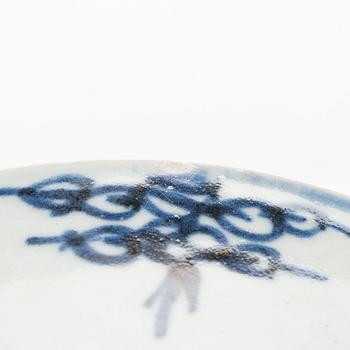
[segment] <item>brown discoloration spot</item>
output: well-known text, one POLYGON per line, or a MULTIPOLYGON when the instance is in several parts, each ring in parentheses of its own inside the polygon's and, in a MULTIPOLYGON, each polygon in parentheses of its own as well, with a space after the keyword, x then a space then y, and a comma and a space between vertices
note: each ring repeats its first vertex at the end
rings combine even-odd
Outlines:
POLYGON ((220 189, 221 185, 220 183, 208 183, 208 184, 204 186, 204 192, 208 194, 211 198, 216 199, 218 198, 218 193, 220 189))
POLYGON ((245 252, 238 251, 229 247, 217 247, 215 248, 205 249, 197 252, 197 256, 202 257, 208 260, 213 261, 224 262, 230 260, 240 261, 249 264, 257 263, 260 260, 256 257, 254 257, 245 252))
POLYGON ((270 263, 268 270, 267 268, 266 272, 271 278, 272 276, 275 272, 279 270, 279 265, 278 261, 270 259, 269 260, 269 265, 270 263))
POLYGON ((141 243, 139 239, 130 237, 127 237, 125 240, 127 247, 128 253, 131 255, 136 255, 140 254, 141 250, 141 243))
POLYGON ((78 191, 78 192, 75 196, 74 194, 74 199, 78 202, 82 202, 87 200, 90 196, 91 195, 91 191, 87 188, 85 188, 83 189, 78 191))

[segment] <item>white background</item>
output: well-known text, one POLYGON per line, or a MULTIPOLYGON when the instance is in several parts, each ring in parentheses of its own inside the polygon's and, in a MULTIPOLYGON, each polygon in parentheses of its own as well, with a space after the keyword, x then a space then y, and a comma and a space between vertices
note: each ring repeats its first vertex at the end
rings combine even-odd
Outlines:
POLYGON ((312 183, 350 194, 349 138, 350 114, 350 10, 348 1, 297 0, 293 1, 276 0, 216 1, 168 0, 89 0, 33 1, 3 0, 0 4, 0 169, 40 163, 103 159, 157 159, 211 163, 257 170, 312 183))

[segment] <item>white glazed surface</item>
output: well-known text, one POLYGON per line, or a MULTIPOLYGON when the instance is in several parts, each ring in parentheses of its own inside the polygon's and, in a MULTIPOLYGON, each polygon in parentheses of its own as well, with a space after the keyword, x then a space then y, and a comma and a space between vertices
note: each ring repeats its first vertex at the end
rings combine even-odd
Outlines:
MULTIPOLYGON (((146 302, 169 273, 169 267, 142 257, 128 264, 117 266, 98 265, 80 258, 70 250, 59 251, 57 244, 30 246, 25 241, 32 236, 57 236, 68 230, 84 231, 95 227, 117 223, 76 211, 60 216, 50 216, 48 211, 29 205, 16 196, 0 196, 0 247, 0 350, 84 350, 193 349, 208 350, 214 348, 308 350, 348 350, 350 346, 348 331, 350 320, 350 304, 348 300, 350 273, 350 237, 330 227, 306 239, 285 233, 274 241, 261 243, 279 251, 287 263, 327 276, 327 281, 305 278, 280 270, 271 278, 256 278, 229 270, 216 262, 198 262, 194 276, 186 274, 179 285, 170 283, 170 288, 178 288, 179 296, 173 303, 169 317, 169 325, 164 335, 157 337, 157 324, 161 318, 158 313, 161 297, 155 299, 153 305, 147 307, 146 302), (185 295, 194 279, 198 290, 198 307, 191 313, 185 295)), ((224 168, 166 162, 96 162, 50 165, 3 171, 0 175, 0 188, 15 187, 27 187, 48 178, 68 174, 79 174, 93 179, 96 185, 142 183, 148 177, 154 175, 169 175, 202 172, 211 181, 221 180, 220 199, 237 198, 251 198, 289 208, 311 208, 345 228, 350 226, 347 198, 326 192, 326 197, 317 196, 305 186, 272 177, 224 168)), ((136 228, 151 220, 147 213, 142 212, 122 224, 136 228)), ((254 219, 248 229, 270 230, 268 221, 252 213, 254 219)), ((248 241, 225 232, 231 245, 248 241)), ((199 243, 207 244, 207 239, 198 236, 199 243)))

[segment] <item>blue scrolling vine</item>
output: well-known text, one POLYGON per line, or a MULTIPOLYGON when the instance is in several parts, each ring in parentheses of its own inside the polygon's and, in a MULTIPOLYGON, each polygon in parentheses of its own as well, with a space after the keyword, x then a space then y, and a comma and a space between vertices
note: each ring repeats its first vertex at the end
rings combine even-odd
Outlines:
POLYGON ((61 251, 69 248, 79 257, 93 263, 112 265, 129 263, 143 256, 155 262, 170 266, 168 275, 162 284, 145 304, 151 306, 158 298, 162 298, 156 321, 156 336, 162 336, 166 333, 171 306, 183 289, 187 297, 190 311, 194 311, 200 279, 197 263, 201 261, 216 262, 233 272, 259 278, 273 278, 278 271, 292 273, 298 276, 323 281, 327 278, 320 274, 286 263, 279 252, 266 244, 287 234, 303 238, 309 238, 330 227, 349 236, 350 231, 338 224, 310 209, 311 219, 292 209, 273 205, 266 202, 245 198, 220 199, 221 183, 208 181, 205 175, 194 173, 181 175, 163 176, 150 176, 143 183, 134 185, 97 185, 92 179, 79 175, 67 175, 50 178, 25 188, 0 188, 0 196, 16 196, 33 207, 49 211, 52 216, 64 216, 76 211, 108 221, 119 222, 90 229, 84 232, 69 230, 60 235, 44 237, 31 237, 26 240, 28 245, 58 244, 61 251), (271 226, 270 233, 247 230, 236 224, 230 218, 238 219, 248 223, 254 220, 247 210, 253 208, 259 211, 259 216, 269 221, 271 226), (125 224, 119 224, 133 217, 142 210, 148 211, 152 218, 140 228, 134 229, 125 224), (198 233, 208 235, 218 243, 205 249, 191 244, 191 238, 198 233), (122 254, 107 254, 95 249, 92 244, 97 241, 124 249, 122 254), (101 196, 116 209, 112 211, 93 204, 93 200, 101 196), (226 234, 231 234, 245 240, 245 244, 231 245, 226 234), (215 221, 215 225, 203 224, 200 219, 205 216, 215 221), (169 247, 180 247, 185 253, 179 255, 173 253, 169 247), (171 212, 171 208, 181 208, 182 214, 171 212), (300 228, 300 223, 311 221, 307 228, 300 228))

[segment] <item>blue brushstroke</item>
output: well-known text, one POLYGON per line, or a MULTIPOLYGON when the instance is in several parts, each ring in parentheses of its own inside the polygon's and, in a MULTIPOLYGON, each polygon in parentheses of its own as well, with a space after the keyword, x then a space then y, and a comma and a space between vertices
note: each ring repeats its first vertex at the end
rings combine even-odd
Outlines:
MULTIPOLYGON (((206 174, 198 172, 189 174, 160 176, 150 176, 142 184, 114 185, 97 185, 93 179, 76 174, 53 177, 22 188, 0 188, 0 196, 17 196, 32 207, 49 211, 52 216, 64 216, 76 211, 108 221, 125 221, 133 217, 141 210, 149 211, 155 218, 136 231, 125 225, 105 225, 80 233, 76 231, 68 231, 61 235, 46 237, 32 237, 27 240, 28 245, 60 244, 60 251, 70 248, 80 258, 96 263, 112 265, 131 262, 141 255, 145 256, 153 261, 168 264, 180 263, 182 259, 192 263, 199 261, 215 261, 236 272, 256 277, 271 277, 277 270, 286 271, 298 275, 320 280, 325 278, 317 274, 282 262, 280 255, 277 250, 262 244, 279 239, 284 233, 306 239, 331 228, 349 236, 350 230, 311 210, 313 227, 306 229, 297 228, 295 224, 304 222, 308 219, 292 209, 277 206, 262 201, 244 198, 221 199, 219 194, 221 187, 221 183, 208 181, 206 174), (257 209, 260 217, 269 220, 271 224, 271 231, 267 233, 247 230, 233 223, 231 217, 250 223, 253 219, 246 211, 251 208, 257 209), (217 250, 198 250, 190 245, 189 238, 197 233, 206 234, 215 239, 221 248, 217 250), (101 241, 106 244, 124 248, 124 252, 119 255, 109 255, 96 251, 91 244, 95 241, 101 241), (170 244, 179 245, 187 251, 186 258, 178 259, 166 251, 170 244), (116 206, 115 211, 93 205, 92 200, 101 196, 108 203, 116 206), (252 243, 242 245, 232 246, 228 243, 227 234, 231 234, 252 243), (162 200, 185 213, 181 215, 175 214, 154 200, 162 200), (216 221, 218 227, 200 224, 200 219, 203 215, 216 221), (257 265, 264 260, 268 262, 267 267, 262 269, 257 265), (170 230, 171 234, 162 234, 164 228, 170 230)), ((276 186, 275 182, 245 173, 243 177, 247 181, 269 186, 276 186)), ((300 185, 288 189, 296 191, 300 185)))
POLYGON ((322 204, 342 210, 350 211, 350 199, 337 193, 315 187, 305 184, 277 177, 240 170, 222 168, 221 173, 231 180, 235 180, 241 182, 290 193, 314 202, 322 204))

